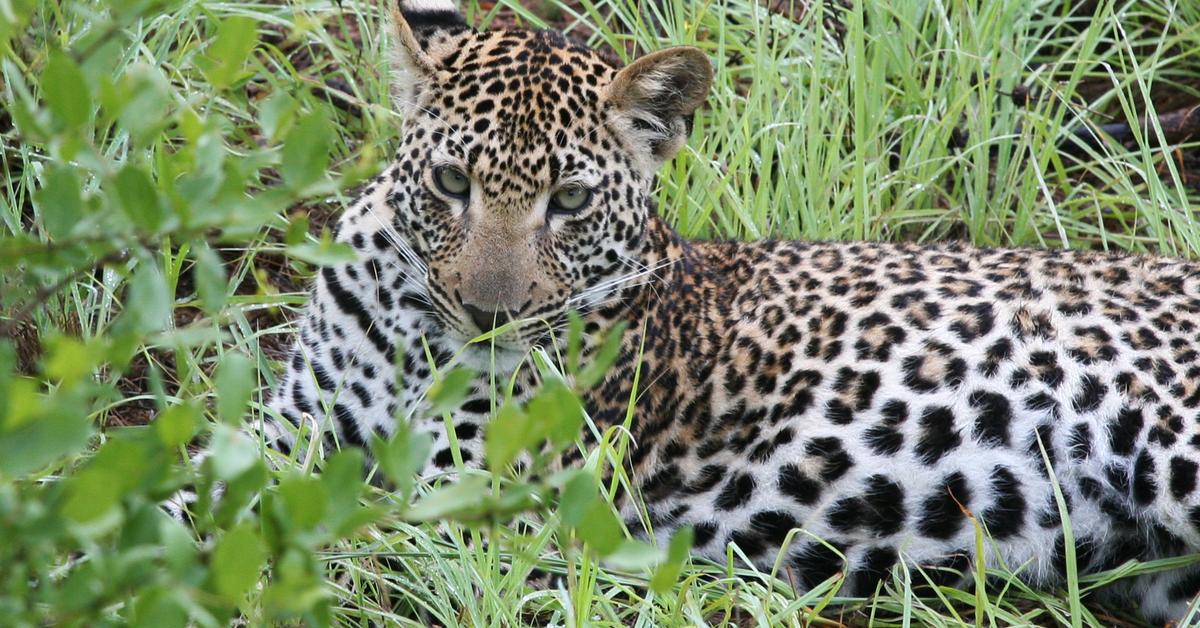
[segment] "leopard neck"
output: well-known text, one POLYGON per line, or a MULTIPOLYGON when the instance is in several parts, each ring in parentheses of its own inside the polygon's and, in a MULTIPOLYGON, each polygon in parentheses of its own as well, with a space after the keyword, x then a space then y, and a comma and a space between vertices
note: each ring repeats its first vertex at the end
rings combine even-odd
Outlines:
POLYGON ((620 423, 627 414, 634 378, 629 374, 639 372, 633 432, 650 440, 661 430, 654 425, 675 416, 688 396, 684 391, 695 390, 706 383, 723 336, 721 300, 728 298, 728 289, 713 272, 714 262, 708 243, 691 242, 681 237, 662 219, 654 216, 648 223, 641 260, 647 267, 656 269, 653 280, 626 288, 615 306, 598 312, 587 320, 596 324, 596 331, 588 338, 594 349, 607 330, 620 322, 625 324, 620 353, 605 382, 587 394, 589 408, 598 424, 620 423))

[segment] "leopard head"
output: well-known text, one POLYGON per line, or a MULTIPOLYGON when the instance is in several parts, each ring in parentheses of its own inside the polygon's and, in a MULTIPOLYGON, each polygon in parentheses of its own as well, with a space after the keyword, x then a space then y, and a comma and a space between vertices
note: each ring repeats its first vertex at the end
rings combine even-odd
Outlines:
POLYGON ((394 226, 427 266, 426 281, 435 316, 452 336, 468 340, 512 320, 493 341, 503 348, 521 349, 541 338, 571 310, 594 308, 619 289, 623 278, 642 271, 644 242, 653 209, 650 199, 655 171, 685 144, 694 110, 704 101, 712 79, 710 63, 700 49, 678 46, 654 52, 621 69, 591 49, 570 42, 559 33, 539 30, 476 31, 468 28, 449 0, 402 0, 391 16, 394 42, 394 101, 404 120, 389 202, 395 213, 394 226))

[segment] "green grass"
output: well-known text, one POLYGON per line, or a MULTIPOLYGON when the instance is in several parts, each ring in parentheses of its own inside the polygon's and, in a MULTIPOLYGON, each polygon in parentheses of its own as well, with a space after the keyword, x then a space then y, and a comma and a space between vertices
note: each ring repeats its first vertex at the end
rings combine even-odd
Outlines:
MULTIPOLYGON (((688 146, 660 175, 659 209, 686 237, 911 240, 965 239, 980 245, 1088 248, 1194 256, 1200 253, 1200 223, 1193 213, 1200 196, 1200 144, 1170 144, 1155 115, 1200 101, 1200 3, 1161 0, 1087 3, 1068 0, 866 1, 847 11, 817 1, 807 10, 769 12, 753 0, 543 1, 485 10, 468 1, 466 11, 477 25, 513 15, 537 27, 549 15, 569 33, 626 57, 672 44, 697 44, 716 64, 715 87, 688 146), (1135 141, 1062 151, 1075 127, 1148 118, 1149 124, 1134 124, 1135 141), (1031 94, 1023 103, 1011 94, 1024 88, 1031 94)), ((267 224, 218 240, 220 308, 205 308, 196 251, 170 238, 123 243, 162 270, 177 330, 138 347, 131 369, 95 370, 114 390, 88 414, 103 428, 142 423, 165 406, 212 397, 214 365, 226 355, 248 355, 259 376, 252 408, 271 387, 295 316, 303 306, 321 230, 345 203, 354 182, 379 169, 396 140, 399 120, 388 105, 386 46, 376 4, 362 0, 185 1, 152 16, 111 27, 103 2, 44 0, 1 67, 6 104, 45 71, 51 48, 62 47, 90 74, 125 77, 142 119, 102 125, 80 148, 29 140, 2 122, 0 235, 44 243, 51 239, 36 191, 46 167, 70 161, 100 173, 127 160, 166 163, 184 128, 155 128, 155 112, 192 110, 224 140, 211 148, 229 169, 246 168, 241 187, 268 204, 267 224), (326 118, 333 176, 319 189, 271 202, 268 192, 281 177, 275 140, 296 124, 294 111, 316 111, 326 118), (230 90, 213 86, 203 58, 216 20, 234 16, 252 17, 260 35, 252 60, 230 90), (181 340, 186 334, 206 336, 206 343, 181 340)), ((463 626, 520 624, 671 625, 1110 625, 1127 615, 1091 604, 1088 593, 1101 583, 1194 562, 1193 558, 1124 565, 1113 572, 1073 577, 1069 591, 1034 591, 1015 577, 1022 565, 979 564, 1000 586, 914 595, 928 574, 917 564, 902 564, 871 601, 840 598, 837 580, 800 595, 777 575, 742 568, 733 548, 726 564, 689 563, 667 595, 649 593, 646 574, 637 564, 595 560, 560 536, 554 518, 523 514, 507 525, 473 529, 387 521, 323 550, 338 623, 463 626), (524 583, 534 567, 564 576, 565 588, 533 590, 524 583)), ((31 265, 21 277, 0 279, 0 322, 21 319, 10 331, 23 369, 30 372, 47 341, 59 333, 84 339, 104 337, 129 297, 125 259, 117 256, 93 273, 91 263, 58 272, 31 265)), ((618 465, 628 442, 614 433, 598 454, 618 465)), ((108 194, 99 180, 85 179, 87 194, 108 194)))

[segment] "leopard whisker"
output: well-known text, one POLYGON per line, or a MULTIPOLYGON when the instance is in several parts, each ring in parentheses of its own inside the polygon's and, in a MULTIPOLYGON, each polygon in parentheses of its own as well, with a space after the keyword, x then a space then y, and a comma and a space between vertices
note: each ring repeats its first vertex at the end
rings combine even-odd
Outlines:
POLYGON ((568 298, 566 303, 569 307, 581 303, 586 304, 594 300, 597 295, 606 295, 620 289, 624 289, 653 283, 657 278, 658 271, 676 262, 677 260, 667 258, 651 266, 645 267, 623 275, 603 281, 595 285, 584 289, 574 294, 568 298))

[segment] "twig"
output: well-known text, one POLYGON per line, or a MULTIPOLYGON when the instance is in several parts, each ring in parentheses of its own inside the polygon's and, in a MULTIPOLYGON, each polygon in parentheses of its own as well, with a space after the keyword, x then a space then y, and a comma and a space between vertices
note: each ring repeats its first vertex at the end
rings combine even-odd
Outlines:
MULTIPOLYGON (((127 260, 129 256, 129 248, 122 248, 110 252, 99 258, 90 266, 78 268, 50 285, 39 288, 30 300, 25 303, 8 316, 6 320, 0 322, 0 337, 11 337, 20 326, 29 320, 37 309, 45 304, 48 299, 85 274, 107 266, 127 260)), ((145 243, 139 242, 145 249, 145 243)))
MULTIPOLYGON (((1103 135, 1107 135, 1117 142, 1123 144, 1131 143, 1137 138, 1129 121, 1095 126, 1085 125, 1072 130, 1072 135, 1078 142, 1063 141, 1059 146, 1060 150, 1072 154, 1084 153, 1084 148, 1100 148, 1104 143, 1103 135)), ((1182 143, 1200 135, 1200 105, 1194 105, 1189 107, 1175 110, 1156 116, 1157 122, 1167 143, 1174 144, 1182 143)), ((1142 130, 1151 129, 1154 118, 1147 116, 1139 119, 1137 123, 1142 130)))

